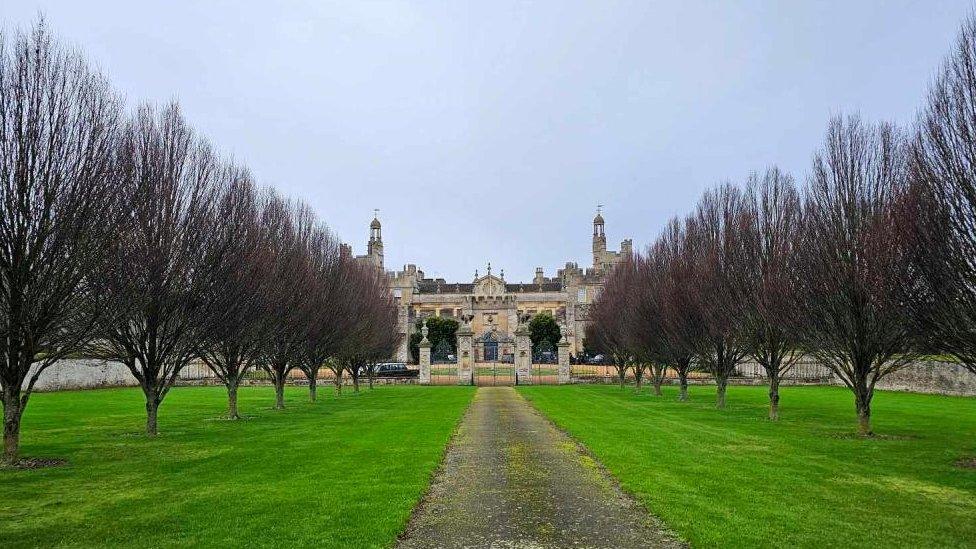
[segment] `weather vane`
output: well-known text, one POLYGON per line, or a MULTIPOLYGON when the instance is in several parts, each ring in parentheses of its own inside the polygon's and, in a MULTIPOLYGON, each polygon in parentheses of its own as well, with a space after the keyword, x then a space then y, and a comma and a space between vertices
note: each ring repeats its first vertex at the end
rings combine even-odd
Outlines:
POLYGON ((378 212, 381 211, 377 208, 374 208, 374 218, 378 218, 378 212))
POLYGON ((602 208, 605 205, 599 204, 597 206, 597 213, 600 214, 602 213, 602 208))

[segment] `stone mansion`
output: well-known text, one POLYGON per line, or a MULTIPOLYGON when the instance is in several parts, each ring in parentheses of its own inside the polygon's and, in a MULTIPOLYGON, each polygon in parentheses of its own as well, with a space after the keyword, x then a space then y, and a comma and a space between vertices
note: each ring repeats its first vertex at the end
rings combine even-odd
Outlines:
MULTIPOLYGON (((552 277, 545 276, 543 268, 537 267, 532 282, 510 282, 505 280, 504 271, 494 274, 490 262, 484 274, 479 276, 476 270, 474 280, 466 282, 449 282, 443 279, 430 279, 415 265, 409 264, 399 271, 385 272, 381 222, 375 216, 370 225, 367 253, 356 258, 384 270, 399 309, 399 328, 403 337, 395 359, 408 362, 408 335, 414 331, 417 320, 433 316, 459 318, 469 315, 475 341, 490 341, 498 356, 475 356, 478 361, 495 360, 514 351, 514 336, 519 316, 548 312, 558 320, 570 346, 570 352, 576 354, 582 352, 582 340, 588 317, 588 308, 602 287, 605 275, 616 262, 632 253, 632 240, 622 240, 619 251, 607 250, 604 217, 599 211, 593 220, 592 253, 592 266, 584 269, 570 261, 552 277)), ((478 352, 485 353, 483 344, 478 352)))

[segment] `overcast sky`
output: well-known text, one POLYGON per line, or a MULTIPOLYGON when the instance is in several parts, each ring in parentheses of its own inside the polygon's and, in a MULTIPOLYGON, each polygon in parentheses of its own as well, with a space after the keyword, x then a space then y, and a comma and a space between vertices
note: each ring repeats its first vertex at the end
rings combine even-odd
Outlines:
POLYGON ((429 275, 465 282, 489 260, 512 281, 529 281, 538 265, 550 275, 568 260, 590 265, 591 222, 597 204, 604 204, 610 247, 629 237, 643 250, 670 216, 688 212, 703 189, 720 181, 741 181, 751 172, 775 163, 803 179, 831 114, 859 111, 864 118, 910 123, 922 102, 927 85, 972 5, 968 1, 708 2, 430 2, 60 1, 2 0, 0 18, 6 28, 27 26, 42 12, 61 39, 84 49, 131 102, 179 100, 192 123, 222 150, 247 163, 260 181, 308 202, 359 255, 364 249, 373 208, 381 209, 387 269, 415 262, 429 275))

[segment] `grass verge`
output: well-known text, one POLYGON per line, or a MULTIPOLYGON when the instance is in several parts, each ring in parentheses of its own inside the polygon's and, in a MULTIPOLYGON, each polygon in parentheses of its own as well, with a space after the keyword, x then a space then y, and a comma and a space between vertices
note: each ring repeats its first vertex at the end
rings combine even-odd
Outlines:
POLYGON ((148 440, 143 434, 144 400, 138 388, 35 394, 25 415, 22 434, 24 456, 66 458, 66 466, 34 470, 0 470, 0 547, 55 546, 259 546, 380 547, 392 544, 427 486, 453 430, 473 395, 472 388, 383 386, 356 395, 349 389, 338 399, 321 390, 318 404, 309 404, 304 388, 288 388, 285 412, 272 410, 274 396, 271 387, 242 387, 238 403, 247 420, 225 421, 226 396, 223 388, 201 387, 176 388, 167 397, 160 411, 160 437, 148 440))
POLYGON ((853 436, 855 421, 852 394, 841 387, 783 387, 781 421, 766 420, 766 388, 733 386, 729 390, 729 408, 723 412, 714 408, 714 387, 691 387, 691 402, 678 403, 676 388, 666 387, 664 396, 635 395, 632 387, 594 386, 538 386, 518 388, 531 403, 588 448, 620 482, 622 486, 694 546, 940 547, 973 545, 976 538, 976 470, 957 466, 959 460, 976 453, 976 399, 878 391, 874 403, 874 428, 881 436, 870 440, 853 436))

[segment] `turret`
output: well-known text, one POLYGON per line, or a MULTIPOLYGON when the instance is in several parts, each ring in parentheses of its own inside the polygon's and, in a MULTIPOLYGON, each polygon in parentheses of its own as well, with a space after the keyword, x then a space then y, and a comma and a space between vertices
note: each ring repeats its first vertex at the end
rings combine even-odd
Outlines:
POLYGON ((604 220, 601 213, 602 206, 598 206, 597 213, 593 221, 593 239, 592 243, 593 259, 593 263, 594 269, 601 269, 607 248, 606 243, 606 237, 604 227, 604 220))
POLYGON ((374 215, 374 218, 370 224, 370 234, 367 246, 367 255, 370 262, 378 268, 383 269, 384 263, 384 259, 383 246, 381 234, 381 224, 376 215, 374 215))
POLYGON ((621 242, 621 246, 620 251, 622 256, 627 257, 632 256, 633 252, 632 243, 632 239, 626 239, 621 242))
POLYGON ((545 281, 544 275, 544 271, 542 267, 537 267, 535 270, 535 276, 533 280, 533 284, 543 284, 545 281))

